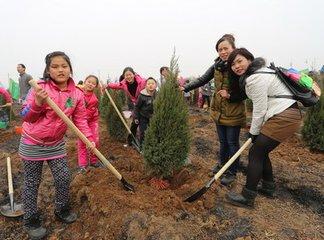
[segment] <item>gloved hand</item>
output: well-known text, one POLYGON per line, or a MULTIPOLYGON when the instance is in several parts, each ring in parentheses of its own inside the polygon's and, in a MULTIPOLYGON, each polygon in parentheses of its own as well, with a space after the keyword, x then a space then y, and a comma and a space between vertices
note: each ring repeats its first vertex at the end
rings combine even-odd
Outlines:
POLYGON ((251 138, 252 139, 252 143, 254 143, 256 140, 258 136, 259 135, 254 135, 250 133, 248 133, 248 138, 251 138))

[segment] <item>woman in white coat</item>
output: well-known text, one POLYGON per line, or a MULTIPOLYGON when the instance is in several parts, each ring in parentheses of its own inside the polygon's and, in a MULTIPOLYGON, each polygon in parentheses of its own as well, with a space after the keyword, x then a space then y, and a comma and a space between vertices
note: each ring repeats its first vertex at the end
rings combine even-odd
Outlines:
POLYGON ((278 97, 285 95, 293 95, 289 90, 273 71, 265 66, 265 60, 261 58, 255 58, 249 51, 244 48, 240 48, 233 51, 228 59, 228 64, 231 68, 230 72, 239 81, 241 89, 245 90, 246 94, 253 102, 253 107, 252 120, 249 135, 252 139, 253 145, 249 151, 249 160, 246 184, 241 194, 232 192, 227 195, 228 200, 234 205, 246 207, 252 207, 256 196, 258 183, 262 180, 262 185, 258 191, 272 198, 275 189, 275 185, 269 153, 277 147, 282 142, 294 134, 300 126, 301 118, 301 114, 296 101, 290 98, 278 97))

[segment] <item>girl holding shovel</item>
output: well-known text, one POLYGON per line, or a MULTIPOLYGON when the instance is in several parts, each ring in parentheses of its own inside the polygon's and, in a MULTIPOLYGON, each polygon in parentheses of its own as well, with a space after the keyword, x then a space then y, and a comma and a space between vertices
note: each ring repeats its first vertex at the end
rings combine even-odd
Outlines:
POLYGON ((54 179, 55 191, 55 215, 58 220, 65 223, 72 223, 77 219, 77 215, 70 210, 69 199, 70 172, 67 163, 64 136, 67 130, 67 126, 54 111, 44 102, 47 97, 51 98, 67 116, 71 118, 77 126, 91 142, 94 142, 86 120, 86 110, 84 104, 84 97, 81 91, 77 90, 71 76, 73 72, 69 57, 63 52, 54 52, 47 55, 45 59, 46 67, 44 71, 43 80, 39 81, 40 88, 36 90, 32 89, 28 94, 21 113, 24 121, 23 126, 23 132, 20 143, 19 150, 19 155, 22 157, 24 170, 24 183, 22 195, 24 211, 24 224, 30 238, 42 239, 46 234, 46 229, 42 227, 40 215, 37 208, 38 189, 41 181, 43 163, 47 162, 51 170, 54 179))
MULTIPOLYGON (((129 98, 133 107, 131 108, 133 109, 142 90, 145 88, 146 84, 146 80, 139 75, 135 73, 135 71, 130 67, 126 67, 123 71, 123 75, 122 73, 123 79, 118 83, 108 83, 107 88, 115 89, 119 90, 123 90, 125 93, 129 98)), ((136 136, 138 125, 133 118, 133 119, 130 130, 135 138, 136 136)), ((132 146, 132 137, 130 134, 128 137, 128 144, 132 146)))

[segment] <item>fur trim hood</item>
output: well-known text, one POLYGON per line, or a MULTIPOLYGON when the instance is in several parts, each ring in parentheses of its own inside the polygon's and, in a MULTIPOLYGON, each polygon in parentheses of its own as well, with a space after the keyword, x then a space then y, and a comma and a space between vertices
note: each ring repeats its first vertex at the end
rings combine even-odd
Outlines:
POLYGON ((240 77, 239 82, 240 88, 243 90, 245 90, 246 79, 255 72, 266 65, 265 59, 258 57, 260 58, 255 58, 249 66, 246 72, 240 77))

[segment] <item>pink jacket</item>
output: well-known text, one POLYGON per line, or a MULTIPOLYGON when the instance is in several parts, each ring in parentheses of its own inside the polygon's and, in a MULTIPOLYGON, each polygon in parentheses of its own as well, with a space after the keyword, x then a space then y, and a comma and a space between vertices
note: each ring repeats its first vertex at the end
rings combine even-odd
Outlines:
POLYGON ((119 89, 124 91, 130 98, 132 102, 132 103, 136 104, 137 99, 140 94, 140 92, 144 89, 146 84, 146 80, 138 75, 137 73, 135 76, 135 80, 138 84, 136 92, 135 97, 131 95, 129 91, 128 92, 127 83, 125 79, 124 78, 121 82, 117 83, 109 83, 107 88, 115 89, 119 89))
POLYGON ((5 89, 1 87, 0 88, 0 95, 2 95, 6 103, 12 103, 12 99, 8 91, 5 89))
POLYGON ((97 121, 99 118, 99 112, 98 107, 99 103, 96 95, 92 92, 83 91, 86 110, 86 118, 88 122, 91 121, 97 121))
MULTIPOLYGON (((23 128, 23 137, 29 142, 45 145, 54 145, 62 140, 67 129, 67 126, 53 110, 45 103, 41 106, 37 106, 35 102, 35 93, 32 88, 27 96, 21 112, 24 122, 22 126, 23 128)), ((67 90, 61 91, 53 81, 39 81, 38 84, 47 92, 49 96, 60 108, 75 124, 86 137, 91 141, 93 141, 91 132, 86 121, 86 112, 83 93, 75 87, 73 80, 69 78, 67 90)))

